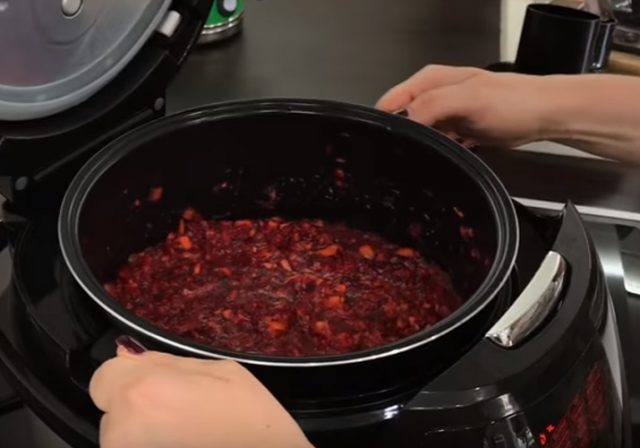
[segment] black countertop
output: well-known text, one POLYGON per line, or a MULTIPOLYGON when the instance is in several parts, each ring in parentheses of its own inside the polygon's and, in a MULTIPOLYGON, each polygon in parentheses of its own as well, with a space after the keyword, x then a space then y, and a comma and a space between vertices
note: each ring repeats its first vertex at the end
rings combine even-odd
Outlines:
MULTIPOLYGON (((346 1, 248 0, 244 33, 228 42, 195 50, 168 91, 168 109, 172 112, 213 102, 237 99, 268 97, 301 97, 324 98, 371 105, 387 89, 425 65, 430 63, 485 66, 498 60, 500 36, 500 0, 350 0, 346 1)), ((477 152, 498 174, 513 195, 558 202, 570 199, 581 205, 640 212, 640 172, 637 168, 611 162, 525 152, 481 149, 477 152)))
POLYGON ((168 106, 173 111, 221 100, 277 96, 327 98, 371 105, 387 89, 428 63, 484 65, 495 61, 499 56, 500 0, 334 0, 322 1, 300 0, 247 0, 246 20, 243 34, 233 41, 200 49, 191 55, 169 91, 168 106))

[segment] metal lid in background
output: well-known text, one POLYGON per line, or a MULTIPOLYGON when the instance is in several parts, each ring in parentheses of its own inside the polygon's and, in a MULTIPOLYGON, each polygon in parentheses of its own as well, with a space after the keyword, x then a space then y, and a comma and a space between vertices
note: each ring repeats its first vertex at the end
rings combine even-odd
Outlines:
POLYGON ((14 121, 41 118, 66 110, 84 101, 103 87, 117 75, 137 53, 160 23, 169 7, 171 0, 0 0, 0 120, 14 121))

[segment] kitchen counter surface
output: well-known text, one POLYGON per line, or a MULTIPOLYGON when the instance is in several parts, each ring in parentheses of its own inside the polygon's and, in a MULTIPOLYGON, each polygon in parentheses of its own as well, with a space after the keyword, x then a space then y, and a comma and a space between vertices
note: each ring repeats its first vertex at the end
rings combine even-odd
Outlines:
MULTIPOLYGON (((172 112, 213 102, 237 99, 273 97, 309 97, 330 99, 372 105, 385 90, 428 63, 483 66, 500 59, 500 0, 440 0, 405 0, 398 2, 383 0, 362 0, 311 2, 295 0, 248 0, 244 33, 230 41, 195 50, 168 91, 168 109, 172 112)), ((571 199, 578 204, 640 213, 640 171, 627 165, 601 160, 527 151, 505 151, 482 149, 477 152, 498 174, 514 196, 557 202, 571 199)))
POLYGON ((289 0, 248 0, 244 33, 230 42, 199 49, 192 54, 169 90, 168 105, 171 111, 210 102, 240 98, 270 97, 275 96, 328 98, 371 105, 387 89, 428 63, 486 65, 499 59, 500 0, 404 0, 397 2, 386 0, 311 1, 289 0))

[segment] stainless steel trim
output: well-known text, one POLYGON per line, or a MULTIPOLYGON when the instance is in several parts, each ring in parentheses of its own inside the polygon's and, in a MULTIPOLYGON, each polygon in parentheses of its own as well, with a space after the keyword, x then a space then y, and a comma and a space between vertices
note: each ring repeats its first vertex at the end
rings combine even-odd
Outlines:
POLYGON ((240 29, 243 18, 243 14, 226 23, 214 26, 206 26, 204 27, 198 40, 198 44, 206 44, 219 41, 231 36, 238 32, 240 29))
MULTIPOLYGON (((622 210, 598 207, 575 205, 579 212, 583 215, 602 218, 632 222, 633 223, 640 224, 640 213, 633 212, 622 210)), ((513 197, 513 199, 526 206, 535 209, 554 211, 560 211, 566 207, 564 203, 542 200, 533 199, 529 198, 513 197)))
POLYGON ((510 348, 516 346, 535 330, 547 317, 552 309, 557 305, 565 280, 567 269, 567 263, 561 255, 551 250, 547 255, 528 285, 508 310, 489 331, 486 336, 491 341, 503 347, 510 348))
POLYGON ((394 418, 402 411, 403 405, 393 405, 379 410, 371 411, 367 411, 355 414, 340 414, 326 418, 322 418, 320 422, 317 420, 311 419, 307 420, 303 418, 297 421, 304 430, 313 432, 325 429, 327 426, 337 430, 342 429, 348 429, 356 427, 360 427, 371 424, 377 423, 381 420, 386 421, 394 418))

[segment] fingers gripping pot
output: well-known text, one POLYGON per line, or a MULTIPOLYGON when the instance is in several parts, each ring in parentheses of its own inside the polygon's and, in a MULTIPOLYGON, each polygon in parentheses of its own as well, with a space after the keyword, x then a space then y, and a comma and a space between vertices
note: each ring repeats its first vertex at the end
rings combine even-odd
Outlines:
POLYGON ((488 331, 510 296, 509 283, 518 247, 519 229, 512 201, 496 177, 478 158, 439 133, 399 117, 358 106, 322 101, 273 100, 240 102, 212 106, 165 118, 128 133, 101 151, 84 166, 70 186, 61 209, 59 231, 63 254, 72 273, 88 294, 127 333, 138 337, 149 347, 185 355, 232 359, 245 363, 283 402, 303 408, 317 397, 367 396, 373 392, 398 393, 442 372, 488 331), (162 240, 176 226, 185 207, 193 207, 209 218, 257 218, 277 215, 292 218, 318 218, 344 221, 355 227, 375 231, 397 243, 417 248, 425 257, 438 263, 448 274, 465 303, 449 317, 416 334, 392 344, 346 355, 295 358, 238 353, 201 345, 158 329, 124 309, 101 286, 113 278, 116 268, 125 262, 128 256, 162 240), (153 203, 146 200, 151 188, 162 186, 162 199, 153 203), (339 189, 335 183, 335 169, 344 170, 346 182, 339 189))

